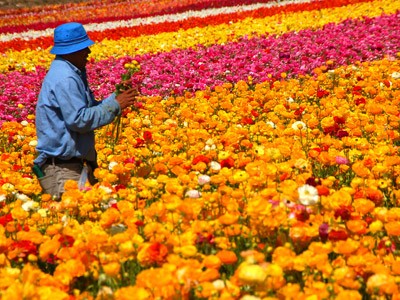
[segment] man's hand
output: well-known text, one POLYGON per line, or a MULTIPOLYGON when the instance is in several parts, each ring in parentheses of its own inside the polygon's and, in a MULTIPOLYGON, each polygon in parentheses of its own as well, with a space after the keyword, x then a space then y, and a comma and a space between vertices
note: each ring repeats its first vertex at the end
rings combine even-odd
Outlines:
POLYGON ((121 110, 123 110, 128 107, 132 105, 136 102, 136 97, 138 96, 138 92, 136 89, 132 88, 130 89, 129 89, 120 93, 120 94, 116 96, 116 99, 119 104, 121 108, 121 110))

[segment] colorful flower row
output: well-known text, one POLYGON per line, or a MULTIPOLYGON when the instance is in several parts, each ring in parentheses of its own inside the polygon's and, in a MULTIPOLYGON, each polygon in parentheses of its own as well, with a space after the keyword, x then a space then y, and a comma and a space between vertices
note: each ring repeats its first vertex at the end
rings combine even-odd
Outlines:
MULTIPOLYGON (((96 41, 110 40, 117 40, 123 38, 134 38, 143 35, 153 35, 165 32, 172 32, 189 29, 197 27, 201 28, 223 24, 238 21, 234 26, 241 26, 240 20, 248 18, 257 18, 278 15, 282 12, 282 8, 287 13, 297 12, 307 10, 316 10, 325 8, 343 6, 353 2, 348 0, 340 0, 332 3, 301 1, 305 3, 293 4, 289 1, 279 4, 267 3, 265 9, 263 4, 248 6, 246 10, 234 13, 229 10, 222 10, 223 14, 215 16, 213 14, 219 11, 214 9, 200 12, 198 15, 195 11, 187 14, 169 15, 162 17, 153 17, 145 19, 133 20, 127 22, 120 22, 106 23, 106 28, 101 24, 87 24, 92 39, 96 41), (146 26, 134 26, 139 23, 146 26)), ((3 49, 23 51, 25 49, 46 49, 50 47, 52 43, 51 35, 53 30, 49 29, 45 31, 40 31, 26 32, 22 34, 11 34, 1 35, 0 41, 3 49), (13 39, 12 43, 9 38, 13 39)), ((328 20, 332 22, 339 22, 344 19, 342 14, 338 13, 338 19, 328 20)), ((277 32, 272 28, 268 33, 279 33, 283 30, 288 30, 283 27, 277 32)), ((383 12, 377 10, 370 16, 377 16, 383 12)), ((251 35, 255 33, 260 33, 260 28, 255 32, 243 33, 246 35, 251 35)), ((363 16, 359 12, 351 17, 356 18, 363 16)), ((275 22, 279 22, 279 17, 266 21, 275 22)), ((392 13, 396 11, 394 7, 384 13, 392 13)), ((307 26, 310 26, 310 22, 306 21, 307 26)), ((268 22, 262 21, 263 25, 268 22)), ((359 0, 356 2, 365 2, 359 0)), ((363 11, 364 9, 369 6, 364 6, 363 11)))
POLYGON ((174 14, 183 12, 198 11, 211 8, 217 8, 239 6, 247 5, 257 3, 266 3, 270 2, 277 3, 272 0, 195 0, 175 1, 177 0, 159 1, 151 2, 144 0, 139 1, 119 0, 120 1, 85 2, 77 4, 52 5, 44 9, 33 8, 26 10, 16 10, 15 13, 7 11, 0 15, 0 33, 12 33, 23 32, 29 29, 42 30, 55 27, 60 24, 67 21, 74 20, 83 24, 94 23, 100 23, 112 21, 120 21, 159 15, 174 14), (61 9, 64 13, 62 14, 58 13, 61 9))

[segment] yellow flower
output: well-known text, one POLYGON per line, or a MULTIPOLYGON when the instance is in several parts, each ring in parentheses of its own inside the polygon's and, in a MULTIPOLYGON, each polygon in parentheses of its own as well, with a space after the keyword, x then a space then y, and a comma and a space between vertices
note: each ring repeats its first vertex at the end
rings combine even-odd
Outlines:
POLYGON ((249 177, 248 173, 245 171, 240 171, 242 170, 235 172, 233 175, 233 179, 235 183, 240 183, 246 181, 249 177))
POLYGON ((113 277, 117 277, 119 274, 121 266, 121 264, 117 262, 112 262, 102 265, 103 270, 106 275, 113 277))
POLYGON ((246 284, 259 284, 265 281, 267 274, 266 270, 260 266, 256 264, 254 264, 242 263, 238 268, 238 278, 246 284))
POLYGON ((130 286, 126 287, 123 287, 117 290, 114 295, 115 299, 124 300, 132 300, 130 299, 144 300, 151 299, 152 296, 150 292, 146 289, 142 287, 130 286))

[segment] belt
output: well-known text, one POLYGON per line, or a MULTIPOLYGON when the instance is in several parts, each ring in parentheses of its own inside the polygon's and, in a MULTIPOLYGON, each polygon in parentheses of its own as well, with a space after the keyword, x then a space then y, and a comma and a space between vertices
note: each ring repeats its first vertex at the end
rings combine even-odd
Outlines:
POLYGON ((75 163, 75 164, 79 163, 82 164, 88 160, 76 157, 72 157, 71 159, 65 160, 58 158, 54 157, 50 157, 49 159, 48 157, 45 163, 46 164, 56 164, 54 165, 63 164, 71 164, 75 163))

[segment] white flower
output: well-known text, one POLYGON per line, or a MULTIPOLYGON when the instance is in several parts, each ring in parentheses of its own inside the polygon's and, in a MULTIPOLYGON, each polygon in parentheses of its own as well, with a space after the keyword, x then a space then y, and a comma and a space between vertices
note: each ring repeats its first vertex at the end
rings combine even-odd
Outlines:
POLYGON ((219 279, 216 280, 212 282, 213 287, 217 290, 223 290, 225 287, 225 282, 223 280, 219 279))
POLYGON ((22 209, 26 211, 31 211, 36 210, 39 206, 40 205, 36 202, 32 200, 28 200, 30 201, 27 201, 21 205, 22 209))
POLYGON ((186 192, 185 195, 186 197, 193 198, 193 199, 196 198, 200 198, 201 196, 201 192, 197 190, 190 190, 186 192))
POLYGON ((147 119, 146 117, 143 121, 143 125, 146 125, 144 126, 150 127, 151 125, 151 120, 147 119))
POLYGON ((289 103, 293 103, 294 101, 294 99, 290 97, 286 100, 288 104, 289 103))
POLYGON ((271 121, 267 121, 266 124, 273 128, 277 128, 276 127, 275 123, 271 121))
POLYGON ((291 129, 298 130, 302 130, 308 127, 306 125, 304 122, 301 121, 297 121, 293 123, 291 127, 293 128, 291 129))
POLYGON ((299 202, 303 205, 307 206, 310 205, 314 205, 318 203, 319 201, 319 197, 318 190, 314 187, 310 185, 306 184, 298 188, 299 200, 299 202))
POLYGON ((221 170, 221 166, 220 163, 216 162, 217 161, 212 161, 210 164, 210 166, 211 170, 216 171, 217 171, 221 170))
POLYGON ((112 189, 108 187, 102 185, 98 187, 100 188, 98 189, 100 189, 106 193, 109 194, 112 192, 112 189))
POLYGON ((66 227, 71 219, 71 217, 67 215, 65 215, 61 218, 61 222, 62 222, 64 227, 66 227))
POLYGON ((25 127, 26 126, 29 124, 26 120, 23 120, 23 122, 22 120, 20 124, 25 127))
POLYGON ((24 202, 28 202, 26 201, 32 200, 26 195, 21 193, 17 193, 16 196, 17 199, 22 201, 24 202))
POLYGON ((396 79, 400 79, 400 72, 393 72, 391 76, 392 78, 396 79))
POLYGON ((114 161, 115 162, 110 162, 108 168, 110 171, 116 166, 118 165, 118 163, 114 161))
POLYGON ((198 178, 198 183, 201 185, 203 185, 209 182, 210 182, 211 179, 210 176, 206 175, 200 175, 198 178))
POLYGON ((4 202, 6 199, 6 195, 2 194, 0 194, 0 202, 4 202))
POLYGON ((29 142, 29 146, 34 147, 36 147, 38 142, 36 141, 38 140, 33 140, 29 142))
POLYGON ((168 119, 163 123, 166 125, 172 126, 176 126, 178 125, 177 121, 176 121, 172 119, 168 119))

